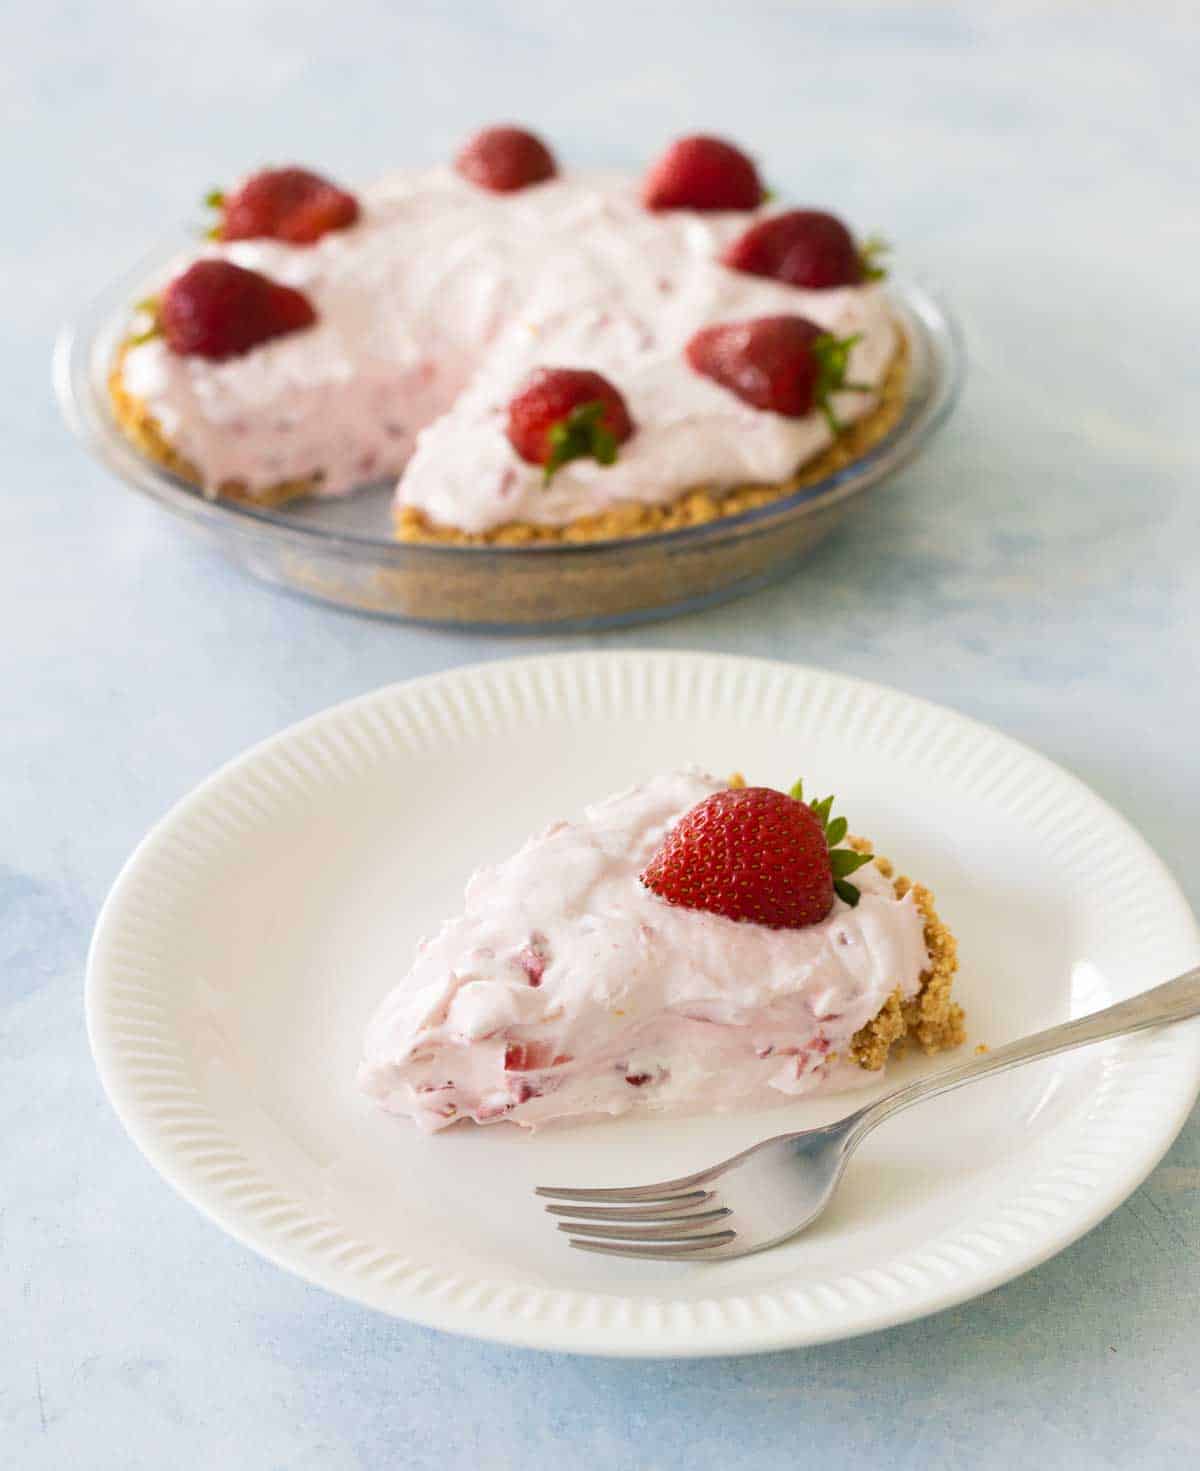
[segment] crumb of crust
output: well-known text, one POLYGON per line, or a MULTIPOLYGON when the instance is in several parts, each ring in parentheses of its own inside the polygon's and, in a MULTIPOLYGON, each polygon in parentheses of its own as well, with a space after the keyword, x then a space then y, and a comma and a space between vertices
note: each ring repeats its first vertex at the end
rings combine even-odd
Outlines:
MULTIPOLYGON (((394 513, 394 533, 400 542, 514 546, 624 539, 700 525, 767 504, 839 471, 868 451, 892 429, 903 413, 907 392, 909 348, 905 333, 899 330, 897 348, 872 411, 849 426, 828 449, 805 464, 794 476, 782 484, 741 486, 722 492, 700 486, 661 506, 624 502, 596 515, 581 517, 560 528, 516 521, 479 534, 433 525, 414 507, 398 507, 394 513)), ((122 364, 133 343, 127 341, 120 349, 107 383, 117 425, 133 444, 156 463, 197 486, 204 486, 200 470, 172 446, 148 406, 124 387, 122 364)), ((317 492, 322 473, 313 474, 251 491, 243 482, 230 480, 205 491, 220 498, 271 509, 317 492)))
POLYGON ((983 1043, 980 1043, 975 1046, 974 1052, 976 1056, 981 1056, 987 1054, 990 1050, 987 1044, 983 1043))

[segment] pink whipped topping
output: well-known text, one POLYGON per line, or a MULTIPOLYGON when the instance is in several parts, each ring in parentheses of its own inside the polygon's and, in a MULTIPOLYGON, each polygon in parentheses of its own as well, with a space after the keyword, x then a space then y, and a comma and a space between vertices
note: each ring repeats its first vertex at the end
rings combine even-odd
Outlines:
MULTIPOLYGON (((803 314, 838 335, 863 334, 851 357, 849 379, 878 386, 895 350, 897 328, 878 284, 810 292, 726 269, 716 257, 760 212, 645 211, 631 178, 571 175, 504 196, 477 189, 447 168, 394 175, 361 194, 362 220, 305 248, 267 240, 207 244, 173 263, 164 282, 199 257, 227 258, 307 293, 320 316, 316 325, 221 363, 175 356, 157 339, 130 350, 123 369, 128 390, 145 401, 173 446, 196 466, 210 491, 232 479, 258 490, 320 471, 319 494, 338 495, 369 481, 400 474, 397 502, 423 511, 432 522, 477 533, 516 519, 557 526, 620 502, 659 503, 692 487, 780 481, 830 443, 831 433, 819 412, 797 420, 754 409, 687 367, 682 348, 704 325, 784 312, 803 314), (610 377, 625 397, 638 429, 613 467, 574 461, 544 487, 542 471, 518 458, 504 435, 506 405, 523 377, 538 365, 592 368, 610 377)), ((847 391, 833 399, 838 416, 849 423, 875 406, 874 394, 847 391)))
POLYGON ((776 930, 670 905, 641 885, 638 875, 679 816, 725 784, 693 768, 664 775, 586 809, 582 821, 555 823, 500 865, 479 870, 468 883, 464 912, 420 945, 413 967, 380 1007, 367 1029, 359 1085, 388 1111, 411 1116, 424 1130, 439 1130, 463 1118, 536 1126, 555 1119, 656 1111, 715 1110, 767 1106, 813 1091, 864 1082, 873 1076, 843 1060, 853 1034, 879 1011, 895 988, 912 997, 928 964, 922 919, 911 894, 897 900, 890 882, 871 864, 854 876, 863 896, 853 909, 839 899, 824 922, 801 930, 776 930))

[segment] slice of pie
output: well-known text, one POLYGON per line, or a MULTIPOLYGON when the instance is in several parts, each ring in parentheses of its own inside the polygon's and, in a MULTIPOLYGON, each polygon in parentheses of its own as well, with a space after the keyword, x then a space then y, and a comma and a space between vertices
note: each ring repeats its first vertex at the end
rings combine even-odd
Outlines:
POLYGON ((556 1119, 673 1111, 721 1111, 779 1104, 807 1093, 862 1084, 907 1036, 929 1053, 963 1041, 963 1012, 951 998, 956 943, 934 910, 932 896, 854 840, 844 847, 845 823, 824 804, 687 769, 668 773, 586 809, 581 821, 554 823, 503 863, 479 870, 468 883, 464 911, 418 947, 415 963, 369 1023, 359 1083, 382 1107, 435 1131, 463 1119, 537 1126, 556 1119))

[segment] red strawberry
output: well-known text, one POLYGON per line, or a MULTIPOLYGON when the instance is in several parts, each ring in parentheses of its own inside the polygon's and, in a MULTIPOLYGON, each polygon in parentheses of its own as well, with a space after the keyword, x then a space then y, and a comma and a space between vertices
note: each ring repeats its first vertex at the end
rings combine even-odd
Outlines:
POLYGON ((798 209, 754 224, 723 253, 722 262, 734 270, 773 279, 798 287, 821 289, 856 284, 883 274, 871 257, 881 248, 879 242, 870 242, 861 252, 845 225, 832 214, 798 209))
POLYGON ((836 846, 846 834, 845 818, 829 819, 833 798, 806 806, 799 782, 789 794, 761 786, 731 789, 712 794, 687 812, 671 830, 640 878, 644 884, 668 903, 774 928, 801 928, 820 922, 830 912, 836 891, 848 904, 857 904, 859 891, 847 882, 847 876, 871 858, 836 846))
POLYGON ((753 209, 763 201, 764 190, 753 160, 731 144, 714 137, 695 135, 678 139, 647 172, 642 187, 642 201, 647 209, 741 210, 753 209))
POLYGON ((296 167, 261 170, 241 184, 233 193, 224 196, 218 191, 209 196, 209 202, 223 211, 214 237, 227 241, 267 237, 298 245, 310 245, 330 231, 346 228, 357 221, 360 211, 356 197, 315 173, 296 167))
POLYGON ((849 354, 859 336, 838 339, 811 321, 797 315, 781 315, 712 326, 694 334, 685 351, 692 369, 716 382, 753 407, 789 417, 804 417, 816 408, 824 414, 834 434, 841 431, 829 401, 833 393, 847 390, 870 392, 870 387, 845 381, 849 354))
POLYGON ((542 368, 531 373, 508 406, 507 437, 518 454, 527 462, 544 466, 547 483, 561 466, 574 458, 591 457, 603 465, 611 465, 617 457, 617 446, 631 436, 634 427, 622 395, 606 378, 590 370, 542 368))
POLYGON ((316 322, 316 313, 305 295, 259 274, 223 260, 200 260, 167 285, 158 308, 158 322, 169 349, 177 354, 219 360, 239 355, 270 339, 305 328, 316 322))
POLYGON ((507 1042, 503 1070, 513 1072, 537 1071, 559 1064, 559 1059, 555 1054, 553 1047, 547 1042, 533 1041, 529 1042, 507 1042))
POLYGON ((558 171, 554 156, 542 141, 532 133, 512 126, 498 126, 482 130, 469 139, 457 155, 454 166, 458 173, 479 187, 494 192, 512 192, 554 177, 558 171))
POLYGON ((547 939, 541 932, 533 931, 529 940, 516 955, 517 963, 524 972, 530 986, 536 988, 540 985, 549 961, 549 948, 547 939))

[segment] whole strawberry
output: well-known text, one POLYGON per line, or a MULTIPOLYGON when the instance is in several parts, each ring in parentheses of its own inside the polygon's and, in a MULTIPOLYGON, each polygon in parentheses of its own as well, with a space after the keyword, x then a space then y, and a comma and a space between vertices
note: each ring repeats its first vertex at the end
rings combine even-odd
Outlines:
POLYGON ((884 274, 876 259, 883 247, 881 241, 869 241, 860 249, 847 228, 836 216, 819 211, 795 210, 756 223, 728 247, 721 259, 729 268, 812 290, 859 284, 868 279, 877 279, 884 274))
POLYGON ((872 858, 837 846, 846 835, 846 819, 829 819, 833 800, 805 805, 800 782, 788 794, 771 788, 749 787, 715 792, 680 818, 640 877, 644 885, 669 903, 775 929, 797 929, 821 922, 830 913, 836 893, 851 906, 858 902, 859 891, 847 881, 847 876, 872 858))
POLYGON ((260 274, 222 260, 200 260, 170 282, 156 305, 157 327, 172 353, 220 361, 246 352, 267 340, 306 328, 316 321, 316 312, 305 295, 260 274))
POLYGON ((331 231, 347 228, 358 220, 360 211, 356 197, 316 173, 297 167, 260 170, 228 195, 215 190, 206 201, 222 213, 213 236, 226 241, 269 237, 295 245, 310 245, 331 231))
POLYGON ((689 209, 704 211, 754 209, 763 201, 764 191, 756 166, 750 157, 730 143, 715 137, 696 135, 678 139, 647 172, 642 187, 642 203, 650 210, 689 209))
POLYGON ((507 436, 515 451, 529 463, 543 466, 547 483, 561 466, 574 459, 591 457, 602 465, 611 465, 617 459, 617 446, 631 436, 634 427, 622 395, 604 376, 586 369, 542 368, 534 371, 523 384, 508 406, 507 436))
POLYGON ((795 418, 805 417, 816 409, 821 411, 835 435, 841 428, 831 405, 831 395, 843 391, 871 392, 871 387, 846 381, 849 353, 859 339, 857 335, 839 339, 811 321, 797 315, 779 315, 702 328, 687 344, 686 355, 691 368, 726 388, 752 407, 795 418))
POLYGON ((512 126, 497 126, 482 130, 469 139, 457 155, 454 165, 457 172, 476 186, 492 192, 512 192, 554 177, 558 171, 554 156, 543 142, 531 132, 512 126))

